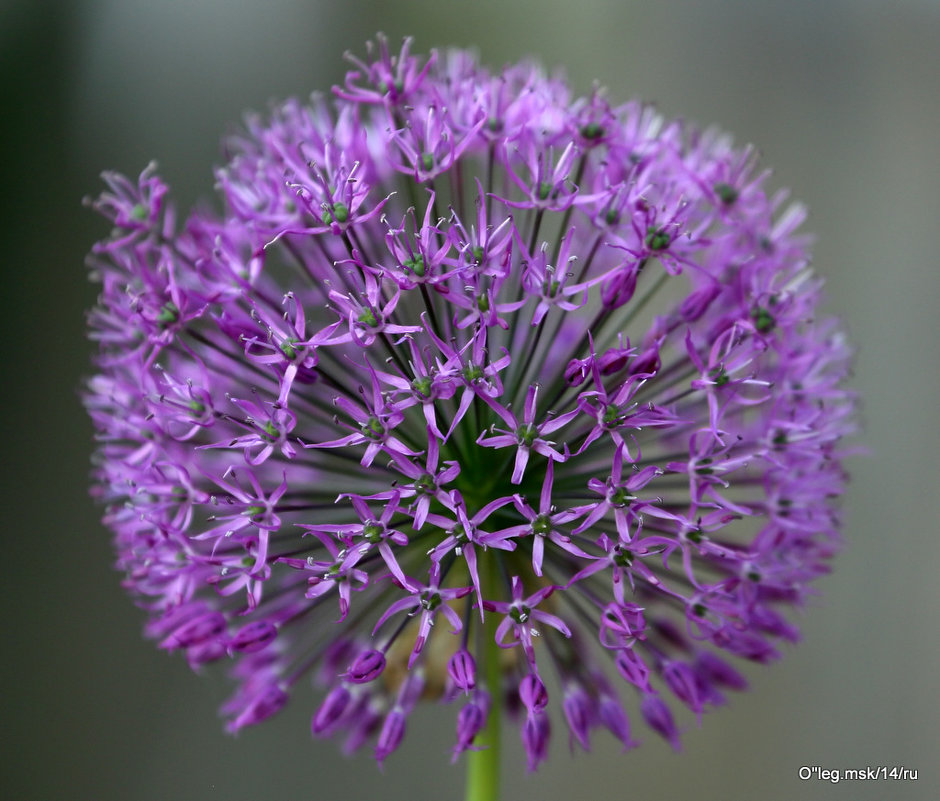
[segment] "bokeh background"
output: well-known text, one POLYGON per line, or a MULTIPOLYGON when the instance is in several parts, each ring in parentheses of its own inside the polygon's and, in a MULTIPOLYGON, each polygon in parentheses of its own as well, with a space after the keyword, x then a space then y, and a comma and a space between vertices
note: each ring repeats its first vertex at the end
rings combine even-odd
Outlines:
POLYGON ((559 724, 551 760, 530 777, 513 734, 505 758, 505 799, 683 798, 726 799, 939 798, 940 694, 938 451, 940 258, 940 4, 931 0, 701 0, 697 2, 598 0, 371 2, 196 0, 1 0, 0 5, 0 262, 2 269, 3 495, 2 526, 2 793, 8 799, 90 799, 130 801, 342 798, 346 801, 460 799, 464 767, 448 765, 454 710, 425 707, 412 719, 406 743, 381 774, 369 757, 345 761, 332 743, 310 741, 307 726, 313 700, 300 694, 280 717, 235 739, 223 734, 215 713, 229 686, 216 675, 197 676, 140 638, 141 615, 121 593, 106 534, 86 493, 91 431, 77 397, 90 360, 82 316, 96 294, 84 275, 83 254, 107 229, 80 201, 99 190, 98 172, 107 167, 135 174, 155 157, 183 209, 211 193, 219 139, 247 109, 264 109, 271 100, 328 88, 343 78, 343 50, 363 51, 366 40, 382 29, 394 40, 411 33, 419 50, 449 45, 472 46, 494 67, 528 54, 564 68, 580 92, 598 80, 616 97, 654 99, 665 114, 721 126, 760 148, 778 186, 788 186, 811 207, 818 271, 828 279, 829 309, 843 317, 858 349, 855 386, 863 397, 864 441, 871 453, 851 461, 854 480, 845 500, 847 548, 804 617, 805 641, 772 668, 749 672, 754 688, 688 731, 679 756, 646 730, 643 748, 623 756, 601 735, 592 754, 570 756, 559 724), (797 777, 802 765, 836 768, 900 765, 920 771, 918 783, 831 784, 797 777))

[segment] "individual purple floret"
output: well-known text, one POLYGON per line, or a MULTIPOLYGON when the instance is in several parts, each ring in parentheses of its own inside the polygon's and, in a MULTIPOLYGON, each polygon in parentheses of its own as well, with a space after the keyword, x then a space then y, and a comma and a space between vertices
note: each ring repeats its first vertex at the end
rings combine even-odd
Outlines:
POLYGON ((607 730, 629 750, 639 722, 678 748, 681 731, 746 683, 738 663, 768 661, 799 634, 791 619, 840 546, 837 499, 844 486, 842 439, 853 430, 854 397, 844 387, 851 354, 837 323, 817 315, 821 283, 811 272, 801 209, 769 190, 751 149, 735 149, 725 135, 665 120, 643 104, 611 105, 602 92, 574 99, 563 81, 526 62, 491 73, 462 51, 419 57, 380 38, 329 99, 285 103, 232 138, 217 176, 221 213, 199 210, 179 222, 153 165, 135 181, 110 173, 96 208, 114 227, 88 259, 102 294, 88 321, 100 351, 84 399, 97 431, 94 495, 104 504, 126 588, 147 612, 147 634, 194 665, 230 660, 237 689, 222 711, 232 731, 274 715, 297 691, 311 706, 313 735, 343 737, 347 751, 369 744, 380 763, 400 747, 410 712, 422 698, 457 704, 454 756, 479 748, 490 716, 506 712, 516 720, 532 770, 547 756, 553 726, 567 727, 570 747, 588 748, 596 730, 607 730), (310 679, 323 690, 317 703, 305 698, 310 679))

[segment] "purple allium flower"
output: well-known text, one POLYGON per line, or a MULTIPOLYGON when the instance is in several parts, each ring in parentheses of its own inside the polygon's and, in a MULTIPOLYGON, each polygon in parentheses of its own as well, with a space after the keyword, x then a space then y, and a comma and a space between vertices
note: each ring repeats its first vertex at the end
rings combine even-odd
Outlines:
POLYGON ((223 211, 198 211, 179 223, 153 166, 135 182, 111 173, 96 207, 115 227, 89 258, 101 295, 89 323, 100 350, 85 401, 99 435, 94 476, 128 590, 148 612, 147 633, 193 665, 231 659, 238 690, 222 710, 232 731, 274 715, 311 678, 323 690, 311 721, 315 736, 345 735, 349 750, 371 743, 380 762, 400 745, 409 713, 422 697, 457 703, 455 755, 472 748, 494 708, 515 714, 531 768, 546 756, 553 718, 581 748, 599 727, 633 748, 637 719, 678 748, 682 705, 696 717, 746 685, 735 660, 769 661, 798 631, 788 619, 839 546, 836 500, 844 484, 839 440, 852 430, 853 397, 842 387, 850 354, 838 325, 815 314, 821 286, 810 270, 802 209, 767 191, 753 152, 716 133, 665 120, 642 104, 611 105, 600 91, 582 99, 529 63, 491 74, 463 52, 413 57, 407 41, 396 56, 381 38, 374 58, 356 64, 331 100, 289 101, 230 140, 217 178, 223 211))

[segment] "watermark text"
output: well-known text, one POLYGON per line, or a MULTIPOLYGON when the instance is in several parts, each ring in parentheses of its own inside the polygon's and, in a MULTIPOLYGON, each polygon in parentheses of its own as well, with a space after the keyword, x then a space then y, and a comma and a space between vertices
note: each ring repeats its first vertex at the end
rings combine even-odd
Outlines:
POLYGON ((835 784, 841 781, 875 781, 880 780, 913 781, 919 780, 918 770, 902 766, 867 766, 859 768, 826 768, 819 766, 804 766, 799 767, 798 776, 803 781, 814 780, 827 781, 835 784))

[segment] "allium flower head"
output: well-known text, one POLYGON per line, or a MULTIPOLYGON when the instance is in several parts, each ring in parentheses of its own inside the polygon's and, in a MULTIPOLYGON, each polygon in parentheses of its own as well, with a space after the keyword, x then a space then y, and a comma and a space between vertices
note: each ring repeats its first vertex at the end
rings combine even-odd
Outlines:
POLYGON ((184 651, 191 666, 230 661, 238 689, 222 710, 232 732, 272 716, 300 686, 316 736, 343 736, 348 750, 369 744, 383 761, 403 740, 409 713, 422 698, 456 705, 455 755, 472 747, 495 708, 516 716, 531 769, 546 756, 552 719, 567 724, 571 746, 588 747, 593 730, 604 729, 632 748, 637 719, 678 747, 677 706, 697 717, 743 686, 738 660, 769 661, 798 633, 790 618, 839 545, 835 500, 844 485, 839 440, 851 430, 852 398, 843 387, 849 352, 837 324, 816 316, 821 284, 810 269, 803 209, 768 191, 751 149, 735 149, 726 136, 665 120, 643 104, 611 105, 602 92, 574 99, 564 82, 525 62, 491 74, 465 52, 413 56, 407 41, 396 55, 382 39, 329 98, 287 102, 228 141, 217 180, 222 212, 200 210, 179 222, 153 166, 135 182, 111 173, 96 207, 115 227, 89 258, 101 295, 89 323, 100 350, 85 401, 98 433, 94 492, 104 502, 126 587, 148 613, 147 633, 164 649, 184 651))

